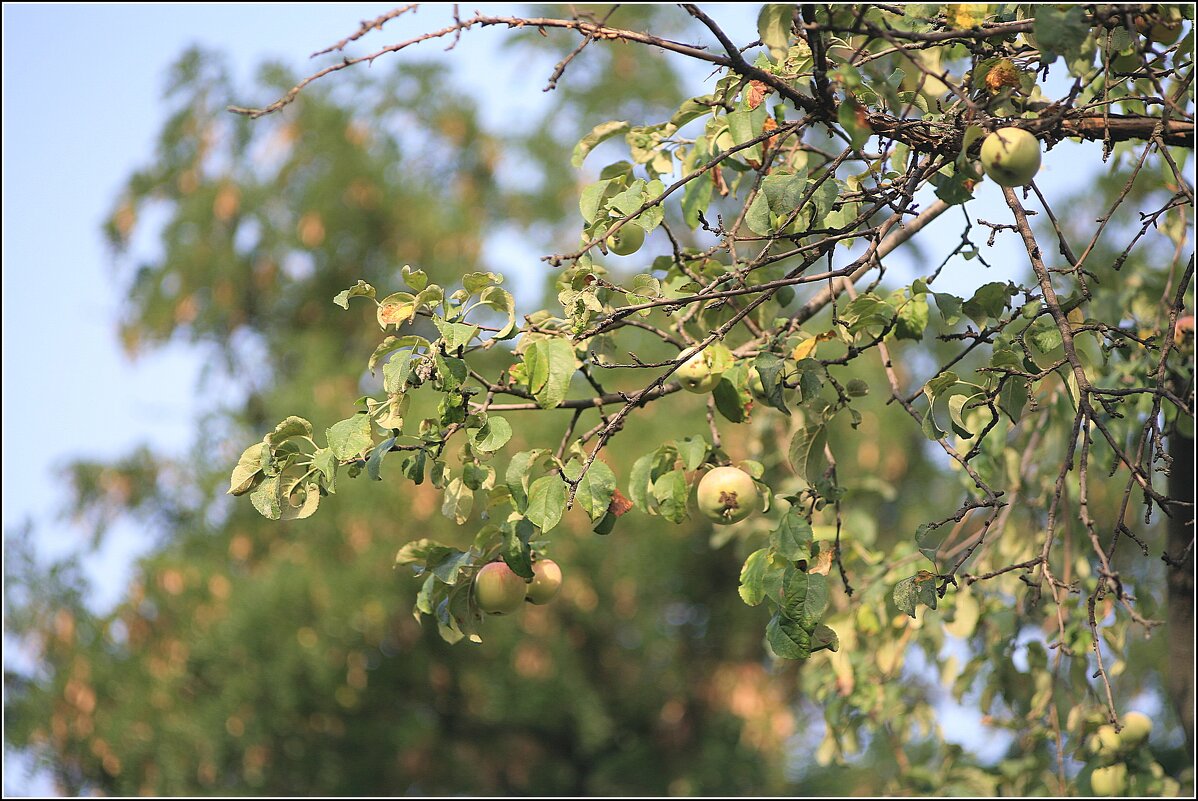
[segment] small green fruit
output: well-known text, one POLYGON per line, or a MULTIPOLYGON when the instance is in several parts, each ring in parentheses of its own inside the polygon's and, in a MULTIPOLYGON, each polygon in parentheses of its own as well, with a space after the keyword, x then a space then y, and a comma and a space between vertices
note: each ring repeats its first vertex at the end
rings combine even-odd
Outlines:
POLYGON ((1024 186, 1034 178, 1041 165, 1041 154, 1039 144, 1035 136, 1022 129, 1009 127, 1000 129, 990 135, 984 140, 981 150, 982 166, 987 176, 1002 186, 1008 187, 1024 186))
POLYGON ((1122 745, 1122 740, 1112 725, 1107 724, 1099 727, 1095 734, 1091 736, 1088 745, 1090 753, 1101 756, 1112 756, 1116 754, 1122 745))
POLYGON ((1121 762, 1096 769, 1091 774, 1091 787, 1096 796, 1115 796, 1123 794, 1127 786, 1127 766, 1121 762))
POLYGON ((498 615, 509 614, 518 610, 523 603, 528 585, 526 581, 511 570, 506 563, 500 561, 487 564, 479 570, 474 581, 474 597, 479 609, 486 613, 498 615))
POLYGON ((538 605, 545 604, 554 599, 560 591, 562 580, 562 572, 558 564, 549 559, 541 559, 533 563, 534 580, 526 587, 526 601, 538 605))
POLYGON ((758 492, 754 480, 746 473, 734 467, 723 466, 712 469, 700 480, 697 491, 697 500, 700 511, 709 519, 718 524, 729 524, 739 522, 751 514, 758 506, 758 492))
POLYGON ((710 392, 718 385, 721 379, 722 373, 713 372, 712 365, 713 354, 710 348, 690 356, 678 369, 675 374, 684 389, 697 394, 710 392))
POLYGON ((1135 747, 1146 741, 1153 727, 1152 721, 1146 714, 1136 711, 1127 713, 1124 717, 1124 727, 1119 734, 1122 744, 1127 747, 1135 747))
POLYGON ((609 251, 620 256, 628 256, 638 251, 645 241, 645 230, 634 222, 629 221, 622 226, 613 234, 607 238, 606 246, 609 251))

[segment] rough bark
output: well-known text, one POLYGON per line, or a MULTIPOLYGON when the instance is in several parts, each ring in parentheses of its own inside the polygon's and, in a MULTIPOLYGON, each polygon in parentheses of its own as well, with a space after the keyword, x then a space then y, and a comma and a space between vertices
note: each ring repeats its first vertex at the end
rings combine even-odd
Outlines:
POLYGON ((1175 505, 1169 522, 1166 554, 1168 599, 1167 608, 1168 648, 1169 656, 1166 675, 1166 689, 1171 703, 1183 727, 1189 754, 1194 755, 1195 668, 1194 659, 1194 557, 1192 543, 1194 536, 1195 441, 1175 431, 1170 438, 1170 454, 1173 460, 1169 478, 1169 497, 1185 505, 1175 505))

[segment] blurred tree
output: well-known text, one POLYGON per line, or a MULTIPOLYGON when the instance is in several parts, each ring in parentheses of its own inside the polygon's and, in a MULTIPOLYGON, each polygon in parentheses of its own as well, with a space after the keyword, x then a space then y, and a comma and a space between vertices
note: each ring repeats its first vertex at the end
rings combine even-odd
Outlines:
MULTIPOLYGON (((1085 116, 1053 116, 1030 68, 1068 57, 1069 103, 1096 103, 1115 90, 1133 124, 1167 87, 1192 136, 1192 25, 1179 46, 1158 52, 1126 11, 974 5, 935 7, 764 7, 752 67, 727 43, 694 53, 677 43, 697 30, 669 8, 551 8, 513 37, 514 58, 545 58, 556 87, 545 117, 489 132, 436 65, 406 62, 381 76, 348 69, 293 93, 296 77, 268 66, 252 91, 233 88, 219 57, 191 51, 176 66, 166 99, 172 110, 152 165, 131 177, 107 228, 114 246, 138 260, 121 329, 131 353, 179 337, 214 352, 210 405, 190 459, 170 464, 146 449, 116 463, 73 466, 74 511, 98 532, 117 517, 142 520, 162 537, 116 610, 89 610, 75 564, 37 565, 27 532, 9 536, 5 573, 9 629, 37 649, 38 671, 6 677, 6 742, 38 756, 68 793, 181 794, 1075 794, 1110 765, 1131 765, 1134 791, 1165 795, 1193 789, 1180 713, 1160 714, 1148 747, 1092 748, 1110 711, 1187 692, 1176 637, 1147 639, 1155 620, 1184 613, 1184 569, 1169 574, 1179 612, 1165 611, 1166 564, 1143 555, 1192 551, 1192 526, 1124 523, 1134 480, 1095 430, 1100 422, 1125 449, 1159 416, 1157 436, 1192 443, 1192 410, 1111 394, 1098 414, 1079 417, 1055 314, 1068 315, 1100 386, 1149 386, 1162 352, 1176 398, 1192 399, 1193 337, 1163 327, 1192 305, 1191 188, 1182 177, 1190 152, 1120 131, 1103 183, 1052 203, 1075 211, 1059 220, 1037 217, 1033 235, 1062 249, 1058 278, 1066 309, 1049 304, 1036 277, 985 284, 969 299, 929 289, 938 274, 986 258, 975 225, 1007 238, 1032 232, 970 220, 952 257, 907 287, 875 282, 825 308, 821 286, 773 286, 835 237, 918 247, 918 222, 895 240, 882 240, 922 184, 946 206, 967 203, 980 176, 966 157, 985 131, 951 110, 1041 121, 1045 139, 1093 135, 1085 116), (556 255, 549 287, 567 316, 533 315, 515 352, 497 340, 481 348, 448 303, 384 299, 379 317, 420 309, 399 332, 429 341, 429 379, 395 378, 409 352, 384 344, 385 379, 361 368, 379 341, 372 317, 328 302, 380 288, 477 285, 498 330, 512 304, 498 292, 490 237, 515 228, 559 248, 577 228, 576 208, 585 218, 582 244, 641 221, 662 247, 639 276, 589 253, 556 255), (431 420, 419 442, 373 439, 323 477, 319 514, 280 522, 291 495, 264 494, 265 462, 248 474, 254 504, 224 498, 230 466, 263 431, 278 462, 343 419, 354 396, 408 396, 405 421, 431 420), (527 559, 531 534, 504 524, 508 504, 542 534, 567 575, 560 600, 507 618, 473 618, 464 593, 478 561, 527 559), (599 420, 588 441, 619 432, 603 461, 637 507, 601 538, 611 486, 593 519, 514 496, 565 471, 584 411, 599 420), (724 377, 712 396, 679 395, 622 417, 596 415, 589 398, 644 389, 641 369, 609 370, 602 361, 675 364, 678 349, 716 335, 735 348, 708 366, 724 377), (686 518, 689 486, 704 463, 742 463, 773 490, 772 511, 728 528, 686 518), (513 419, 503 453, 546 452, 495 476, 488 446, 441 442, 466 425, 448 360, 466 353, 487 398, 474 412, 513 419), (564 166, 576 141, 603 119, 574 153, 576 166, 599 141, 621 135, 631 155, 584 188, 564 166), (627 32, 648 30, 650 44, 721 66, 716 92, 687 100, 672 61, 627 32), (997 760, 954 745, 952 698, 1006 736, 997 760), (836 632, 826 652, 788 626, 797 582, 829 592, 813 620, 836 632), (676 166, 701 172, 660 217, 651 179, 669 183, 676 166), (656 307, 728 286, 738 264, 744 293, 672 313, 656 307), (252 95, 289 99, 281 113, 232 116, 223 107, 252 95), (1087 485, 1066 480, 1081 428, 1086 428, 1087 485), (612 323, 576 352, 528 354, 612 323), (737 585, 746 603, 787 599, 761 638, 765 614, 731 597, 737 585), (566 393, 579 358, 591 396, 566 393), (929 401, 922 428, 904 415, 921 395, 929 401), (574 58, 564 37, 555 26, 585 32, 574 58), (395 553, 435 575, 414 581, 395 553), (701 116, 710 123, 691 138, 677 132, 701 116), (1144 553, 1114 549, 1121 537, 1139 540, 1144 553), (477 626, 483 643, 448 645, 477 626), (1116 68, 1140 79, 1098 85, 1116 68), (561 396, 545 388, 568 362, 561 396), (770 303, 740 317, 756 292, 770 303), (1103 651, 1101 682, 1086 654, 1103 651), (620 307, 657 303, 645 318, 620 307), (899 106, 921 123, 895 122, 899 106), (679 123, 634 127, 622 119, 679 123), (749 363, 763 382, 753 397, 749 363), (1089 222, 1106 214, 1108 236, 1089 222)), ((1156 10, 1145 19, 1182 26, 1180 13, 1156 10)), ((698 8, 688 10, 708 34, 722 34, 698 8)))

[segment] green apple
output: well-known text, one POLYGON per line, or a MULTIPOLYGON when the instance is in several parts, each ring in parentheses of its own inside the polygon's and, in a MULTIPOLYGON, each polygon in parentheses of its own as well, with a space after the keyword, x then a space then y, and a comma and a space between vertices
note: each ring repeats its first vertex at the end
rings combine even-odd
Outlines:
POLYGON ((477 606, 485 613, 498 615, 509 614, 518 610, 524 601, 528 583, 502 561, 489 563, 479 570, 474 581, 474 596, 477 606))
POLYGON ((729 524, 738 522, 744 519, 754 511, 758 504, 758 491, 755 483, 751 476, 735 467, 721 466, 711 470, 700 480, 697 491, 697 500, 700 511, 709 519, 718 524, 729 524))
POLYGON ((609 251, 620 256, 628 256, 638 251, 643 244, 646 236, 645 231, 640 225, 630 221, 619 228, 615 233, 607 237, 606 246, 609 251))
POLYGON ((1041 155, 1039 143, 1034 135, 1027 131, 1019 128, 1007 127, 990 134, 984 141, 981 148, 982 165, 986 175, 1002 186, 1009 187, 1024 186, 1034 178, 1041 165, 1041 155))
POLYGON ((549 559, 540 559, 533 563, 534 580, 526 586, 526 601, 538 605, 545 604, 554 599, 560 590, 562 582, 562 571, 557 563, 549 559))
POLYGON ((1090 781, 1093 792, 1100 796, 1115 796, 1123 794, 1127 786, 1127 766, 1121 762, 1096 769, 1092 772, 1090 781))
POLYGON ((1088 744, 1089 751, 1093 754, 1101 756, 1114 756, 1120 748, 1123 742, 1118 733, 1112 725, 1107 724, 1099 727, 1095 734, 1090 737, 1088 744))
POLYGON ((1126 747, 1135 747, 1146 741, 1153 727, 1152 720, 1142 712, 1132 711, 1124 716, 1124 726, 1119 735, 1122 744, 1126 747))
MULTIPOLYGON (((713 359, 714 355, 710 347, 692 355, 676 370, 675 375, 685 390, 698 394, 710 392, 717 386, 721 379, 722 373, 713 371, 713 359)), ((689 350, 682 355, 690 354, 689 350)))

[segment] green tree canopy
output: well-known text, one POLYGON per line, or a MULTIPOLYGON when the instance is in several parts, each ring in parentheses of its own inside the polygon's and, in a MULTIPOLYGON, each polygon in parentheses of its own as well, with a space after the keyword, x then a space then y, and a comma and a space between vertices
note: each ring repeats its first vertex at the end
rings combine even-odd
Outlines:
POLYGON ((341 52, 353 40, 392 30, 397 8, 329 49, 327 66, 303 80, 268 66, 254 87, 232 87, 218 57, 193 51, 178 62, 166 99, 172 110, 152 164, 131 177, 107 229, 118 251, 158 213, 162 253, 134 266, 122 330, 131 350, 183 336, 216 352, 246 395, 213 407, 185 464, 140 452, 118 463, 74 465, 74 502, 100 526, 117 515, 141 515, 167 532, 116 610, 88 610, 72 565, 36 566, 20 536, 10 538, 6 591, 11 629, 38 647, 39 671, 8 677, 6 741, 39 756, 70 792, 424 794, 1180 794, 1192 792, 1193 706, 1193 30, 1189 6, 799 5, 762 6, 755 41, 734 41, 702 7, 541 9, 527 16, 459 15, 356 57, 341 52), (490 131, 439 68, 398 52, 435 40, 466 49, 478 27, 511 28, 513 59, 552 53, 545 118, 490 131), (493 561, 526 578, 549 556, 566 574, 559 599, 503 617, 479 610, 473 579, 493 561), (489 245, 498 231, 549 230, 545 308, 521 309, 489 245), (1081 188, 1036 165, 1092 162, 1098 182, 1081 188), (954 728, 979 717, 1002 745, 996 756, 954 728), (978 218, 980 197, 1001 191, 1003 220, 978 218), (703 85, 686 85, 695 62, 712 72, 703 85), (1019 253, 1018 265, 990 264, 996 252, 1019 253), (529 166, 520 181, 504 173, 512 159, 529 166), (948 245, 928 240, 959 219, 948 245), (980 276, 965 293, 948 276, 980 276))

